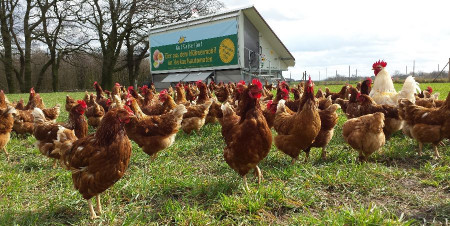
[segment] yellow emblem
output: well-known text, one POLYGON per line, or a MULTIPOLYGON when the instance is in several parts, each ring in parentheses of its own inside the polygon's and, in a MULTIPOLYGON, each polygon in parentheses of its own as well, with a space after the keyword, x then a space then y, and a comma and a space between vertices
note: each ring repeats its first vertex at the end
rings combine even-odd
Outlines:
POLYGON ((219 50, 219 54, 220 58, 223 63, 228 63, 232 61, 234 57, 235 53, 235 46, 232 40, 228 38, 226 38, 220 43, 219 50))
POLYGON ((179 38, 178 43, 183 43, 184 42, 186 37, 184 36, 180 36, 180 40, 179 38))

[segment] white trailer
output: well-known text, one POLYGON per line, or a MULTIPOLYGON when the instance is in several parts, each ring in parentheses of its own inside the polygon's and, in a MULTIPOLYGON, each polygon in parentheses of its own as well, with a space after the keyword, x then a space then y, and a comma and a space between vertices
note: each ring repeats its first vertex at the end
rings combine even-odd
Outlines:
POLYGON ((189 82, 212 79, 218 82, 236 82, 240 80, 249 81, 255 77, 261 80, 272 79, 282 79, 282 72, 295 65, 295 59, 258 12, 253 6, 228 11, 152 28, 149 35, 150 47, 151 74, 152 80, 157 88, 166 88, 171 84, 182 81, 189 82))

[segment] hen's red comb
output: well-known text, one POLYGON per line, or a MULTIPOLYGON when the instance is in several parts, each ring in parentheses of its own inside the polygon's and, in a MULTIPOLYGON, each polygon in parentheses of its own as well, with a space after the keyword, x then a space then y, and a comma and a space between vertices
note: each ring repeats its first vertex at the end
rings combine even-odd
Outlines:
POLYGON ((272 100, 269 100, 266 107, 267 107, 268 110, 271 106, 273 102, 272 100))
POLYGON ((134 90, 134 87, 133 86, 129 86, 127 90, 130 91, 130 90, 134 90))
POLYGON ((256 85, 258 88, 258 89, 262 89, 262 83, 257 79, 253 79, 252 82, 252 84, 256 85))
POLYGON ((371 85, 373 81, 372 80, 369 76, 366 80, 370 82, 371 85))
POLYGON ((387 65, 387 63, 382 60, 378 60, 380 61, 375 62, 372 67, 373 67, 374 70, 377 66, 379 66, 386 67, 387 65))
POLYGON ((115 83, 115 86, 120 86, 120 84, 119 83, 115 83))
POLYGON ((168 94, 168 93, 167 89, 165 89, 161 91, 159 95, 160 98, 167 94, 168 94))
POLYGON ((124 109, 127 110, 127 111, 131 117, 132 115, 133 117, 134 113, 130 108, 128 105, 124 105, 124 109))
POLYGON ((430 94, 434 91, 433 90, 431 86, 428 86, 427 89, 430 94))
POLYGON ((148 91, 148 87, 149 86, 145 85, 139 88, 141 91, 141 92, 146 93, 147 89, 148 91))
POLYGON ((77 100, 77 102, 82 108, 86 109, 87 108, 87 104, 86 103, 84 100, 77 100))

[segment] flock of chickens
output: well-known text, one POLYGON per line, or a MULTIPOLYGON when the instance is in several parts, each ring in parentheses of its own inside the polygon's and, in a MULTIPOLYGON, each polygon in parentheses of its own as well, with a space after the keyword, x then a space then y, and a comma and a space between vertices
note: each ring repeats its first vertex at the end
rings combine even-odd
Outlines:
POLYGON ((24 106, 23 100, 10 104, 4 92, 0 91, 0 147, 8 157, 6 147, 12 130, 19 134, 32 133, 37 141, 36 145, 42 154, 54 160, 54 168, 58 160, 63 167, 71 171, 74 186, 88 202, 91 219, 102 213, 99 195, 123 176, 128 166, 131 153, 131 139, 154 160, 158 152, 169 147, 174 143, 177 132, 181 129, 188 134, 199 131, 204 124, 219 122, 225 143, 224 158, 228 165, 244 178, 244 188, 248 190, 246 174, 253 169, 260 183, 263 177, 257 164, 268 155, 273 140, 277 148, 291 157, 294 164, 301 152, 306 152, 306 162, 312 147, 322 148, 322 158, 326 158, 326 147, 332 138, 338 119, 337 109, 341 108, 348 119, 343 126, 343 135, 346 142, 359 152, 359 161, 366 161, 369 156, 385 144, 385 140, 398 130, 418 141, 421 155, 423 143, 433 143, 436 158, 440 156, 437 147, 445 138, 450 139, 450 94, 444 102, 433 96, 431 88, 415 95, 417 87, 413 78, 408 78, 400 92, 385 91, 383 86, 377 87, 377 79, 384 79, 386 63, 378 61, 373 66, 376 77, 374 87, 370 78, 358 84, 356 88, 349 85, 344 85, 339 93, 331 93, 327 88, 325 94, 321 89, 314 93, 314 82, 310 79, 291 89, 286 82, 278 83, 276 87, 271 84, 262 84, 257 78, 247 85, 244 81, 228 84, 212 82, 208 85, 199 80, 194 84, 178 83, 174 89, 164 90, 158 94, 154 87, 142 86, 138 93, 132 86, 127 89, 116 83, 111 92, 104 90, 95 82, 96 95, 86 92, 84 100, 74 100, 70 96, 66 97, 65 110, 69 112, 68 123, 56 123, 60 110, 60 105, 46 109, 41 97, 31 89, 28 104, 24 106), (95 133, 88 135, 88 125, 97 128, 95 133), (96 196, 96 212, 90 201, 96 196), (390 104, 378 103, 373 99, 390 101, 390 104), (271 128, 278 134, 273 138, 271 128), (295 99, 288 99, 291 91, 295 99), (271 92, 276 88, 276 96, 271 92))

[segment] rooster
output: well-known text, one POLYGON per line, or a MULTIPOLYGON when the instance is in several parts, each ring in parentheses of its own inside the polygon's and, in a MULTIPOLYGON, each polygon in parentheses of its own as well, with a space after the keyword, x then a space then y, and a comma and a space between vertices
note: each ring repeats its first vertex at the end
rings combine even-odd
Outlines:
POLYGON ((255 79, 241 92, 237 115, 228 102, 222 105, 223 118, 220 122, 222 126, 221 132, 226 144, 224 151, 224 158, 228 165, 244 178, 244 188, 248 190, 247 180, 246 175, 250 170, 254 169, 258 176, 258 182, 260 183, 262 179, 262 174, 258 166, 259 162, 265 158, 269 152, 272 142, 272 135, 266 121, 263 116, 260 108, 259 99, 261 96, 263 87, 259 80, 255 79))
POLYGON ((87 200, 91 219, 98 218, 91 202, 91 197, 96 197, 97 204, 96 209, 100 215, 102 212, 100 202, 100 194, 116 183, 121 178, 127 170, 131 154, 131 143, 125 131, 125 125, 130 122, 133 115, 132 111, 127 106, 126 109, 115 108, 108 111, 105 115, 99 127, 95 133, 71 143, 65 142, 55 141, 56 150, 61 156, 61 160, 66 167, 71 171, 74 187, 82 194, 83 198, 87 200))
POLYGON ((376 77, 373 85, 369 95, 377 104, 386 104, 396 106, 398 105, 398 99, 405 98, 409 100, 413 103, 415 102, 415 96, 416 90, 421 91, 419 87, 412 76, 408 76, 404 83, 402 88, 399 93, 395 90, 393 82, 391 77, 389 73, 385 69, 387 63, 379 60, 373 64, 372 68, 376 77))
POLYGON ((275 138, 275 145, 283 152, 293 158, 292 164, 293 162, 294 164, 299 155, 301 150, 308 148, 312 144, 319 133, 321 126, 320 116, 318 112, 318 104, 314 96, 314 85, 310 77, 306 87, 305 93, 303 94, 304 104, 299 106, 299 111, 293 114, 286 112, 285 100, 280 100, 278 104, 274 123, 274 127, 278 134, 275 138))

